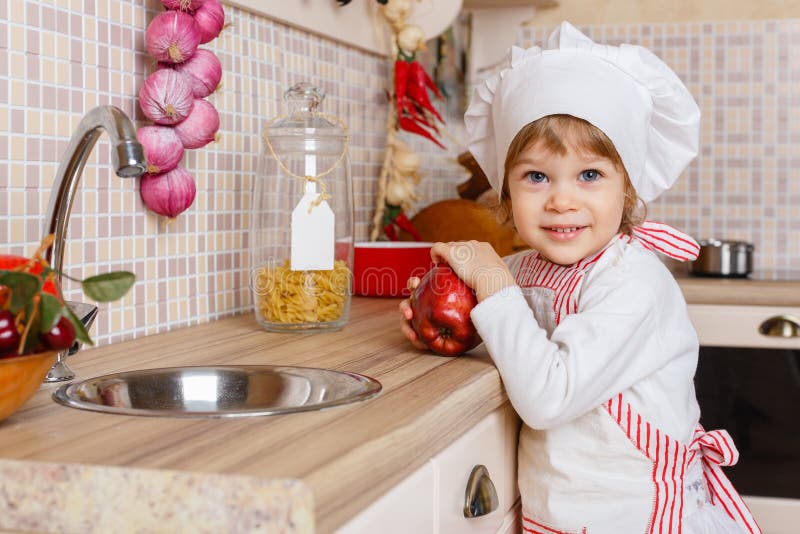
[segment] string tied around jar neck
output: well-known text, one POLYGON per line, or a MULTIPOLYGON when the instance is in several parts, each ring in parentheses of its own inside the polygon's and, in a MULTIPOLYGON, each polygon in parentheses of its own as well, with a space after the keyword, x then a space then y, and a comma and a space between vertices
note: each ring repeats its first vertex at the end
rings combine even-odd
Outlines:
POLYGON ((314 207, 318 206, 324 201, 333 198, 328 194, 326 184, 321 178, 333 172, 346 156, 350 140, 349 131, 345 123, 337 116, 324 114, 317 112, 312 112, 313 116, 323 118, 336 123, 342 128, 345 133, 343 147, 341 152, 335 162, 326 171, 313 175, 302 175, 292 172, 279 158, 272 145, 269 138, 269 129, 276 122, 286 118, 290 115, 285 115, 275 118, 268 122, 264 135, 266 145, 271 155, 276 161, 279 167, 290 176, 302 180, 307 184, 311 183, 319 185, 320 191, 318 195, 310 204, 308 208, 310 214, 314 207))

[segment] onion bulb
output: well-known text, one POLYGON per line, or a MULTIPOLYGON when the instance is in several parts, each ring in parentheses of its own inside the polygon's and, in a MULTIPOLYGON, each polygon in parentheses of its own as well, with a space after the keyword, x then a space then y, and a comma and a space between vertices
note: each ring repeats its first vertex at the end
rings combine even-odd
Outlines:
POLYGON ((205 0, 160 0, 164 7, 170 10, 193 11, 199 8, 203 4, 205 0))
POLYGON ((140 183, 140 194, 145 205, 152 211, 160 215, 171 218, 175 217, 190 207, 196 195, 196 186, 192 175, 182 167, 178 167, 166 173, 154 175, 148 174, 143 176, 140 183))
POLYGON ((200 37, 200 43, 204 44, 209 42, 218 36, 224 26, 225 22, 224 10, 221 4, 218 0, 206 0, 194 13, 196 30, 200 37))
POLYGON ((184 75, 172 69, 159 69, 146 78, 139 93, 139 101, 141 109, 147 118, 158 124, 170 125, 175 124, 185 119, 192 109, 194 102, 191 86, 184 75))
POLYGON ((194 149, 202 147, 214 140, 220 124, 219 114, 213 105, 207 101, 202 99, 197 99, 188 117, 174 127, 175 131, 186 149, 194 149))
POLYGON ((145 44, 148 51, 157 61, 171 63, 180 63, 192 56, 200 43, 200 35, 195 26, 194 17, 182 11, 165 11, 154 18, 147 28, 145 36, 145 44))
POLYGON ((181 63, 174 65, 174 69, 183 74, 189 83, 195 98, 203 98, 211 94, 218 86, 220 82, 222 74, 222 67, 219 59, 213 52, 203 49, 198 49, 192 57, 181 63))
POLYGON ((165 126, 144 126, 137 131, 137 137, 144 150, 145 159, 147 164, 147 172, 151 174, 158 174, 167 172, 177 167, 184 153, 183 145, 173 128, 165 126))

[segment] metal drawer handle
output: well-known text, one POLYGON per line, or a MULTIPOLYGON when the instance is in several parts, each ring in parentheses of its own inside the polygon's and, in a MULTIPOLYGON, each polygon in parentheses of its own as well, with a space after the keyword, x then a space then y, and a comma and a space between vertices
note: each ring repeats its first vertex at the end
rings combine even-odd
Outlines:
POLYGON ((489 473, 484 465, 476 465, 472 470, 467 483, 465 495, 465 500, 463 512, 465 518, 472 518, 486 515, 497 509, 499 502, 496 490, 494 485, 490 478, 489 473))
POLYGON ((790 315, 781 315, 766 319, 759 327, 759 331, 763 336, 790 338, 800 337, 800 319, 790 315))

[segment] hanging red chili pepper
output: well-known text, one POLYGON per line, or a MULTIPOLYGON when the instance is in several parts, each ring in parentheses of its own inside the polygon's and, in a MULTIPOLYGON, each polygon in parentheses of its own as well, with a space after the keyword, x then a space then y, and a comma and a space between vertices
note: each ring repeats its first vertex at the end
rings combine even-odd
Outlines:
POLYGON ((420 135, 427 138, 443 149, 446 148, 439 141, 432 136, 430 132, 426 130, 411 118, 409 117, 399 117, 398 123, 401 129, 420 135))
POLYGON ((408 112, 408 113, 414 121, 431 129, 432 129, 438 133, 438 130, 435 125, 428 121, 426 117, 419 112, 414 104, 407 98, 404 104, 404 110, 408 112))
POLYGON ((397 231, 392 223, 388 223, 382 228, 383 232, 390 241, 398 241, 397 231))
POLYGON ((425 80, 426 86, 432 90, 438 99, 443 100, 444 98, 436 85, 433 80, 419 63, 417 63, 417 69, 419 72, 415 74, 425 80))
POLYGON ((404 105, 406 99, 405 95, 407 86, 411 63, 398 58, 395 62, 395 92, 397 112, 398 116, 402 116, 404 105))
POLYGON ((397 232, 397 228, 405 231, 413 237, 415 241, 422 241, 421 235, 402 211, 398 215, 383 227, 383 231, 384 233, 390 241, 398 241, 399 237, 397 232))
POLYGON ((415 241, 422 241, 421 236, 413 224, 407 217, 404 212, 401 211, 394 219, 392 222, 396 225, 401 229, 411 234, 415 241))
POLYGON ((385 203, 385 211, 382 218, 382 230, 389 240, 394 241, 399 240, 398 229, 403 230, 410 234, 417 241, 422 241, 422 237, 412 223, 405 214, 402 207, 385 203))
MULTIPOLYGON (((428 88, 431 86, 435 88, 435 85, 423 68, 417 61, 411 63, 408 79, 408 85, 405 93, 419 106, 431 112, 442 122, 444 122, 441 116, 438 112, 432 105, 428 96, 428 88)), ((435 93, 441 98, 438 88, 435 93)))
POLYGON ((444 123, 443 118, 431 103, 428 94, 428 89, 432 90, 437 97, 441 99, 442 95, 420 63, 412 59, 407 61, 403 55, 395 61, 395 104, 397 109, 398 123, 399 128, 420 135, 429 139, 442 148, 445 147, 433 136, 439 132, 435 125, 429 118, 426 112, 434 116, 440 122, 444 123))

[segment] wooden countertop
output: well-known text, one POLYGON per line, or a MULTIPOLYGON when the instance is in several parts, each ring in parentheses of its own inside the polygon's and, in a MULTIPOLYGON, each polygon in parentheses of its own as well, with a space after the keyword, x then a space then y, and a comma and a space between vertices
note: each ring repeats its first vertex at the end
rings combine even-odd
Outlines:
POLYGON ((708 278, 684 276, 676 276, 677 281, 685 297, 688 304, 740 305, 745 306, 763 306, 800 307, 800 281, 778 281, 729 278, 708 278))
POLYGON ((345 522, 468 430, 474 423, 507 401, 498 373, 486 357, 443 358, 412 349, 399 332, 398 299, 353 298, 350 322, 339 332, 316 334, 281 334, 264 332, 249 314, 77 353, 69 362, 80 379, 120 371, 169 366, 227 364, 272 364, 320 367, 357 372, 379 379, 384 390, 372 400, 325 410, 281 416, 228 419, 184 419, 150 418, 103 414, 62 407, 49 399, 57 385, 46 385, 18 412, 0 424, 0 459, 132 468, 151 468, 189 472, 300 480, 313 494, 315 524, 319 532, 328 532, 345 522))

